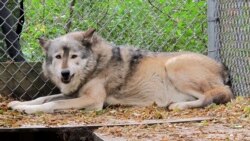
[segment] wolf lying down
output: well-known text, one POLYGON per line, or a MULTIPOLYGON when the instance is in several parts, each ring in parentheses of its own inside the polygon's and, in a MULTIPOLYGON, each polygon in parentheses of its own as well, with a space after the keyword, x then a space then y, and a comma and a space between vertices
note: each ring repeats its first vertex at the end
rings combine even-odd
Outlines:
POLYGON ((229 86, 225 85, 228 80, 227 72, 222 65, 209 58, 200 54, 184 52, 172 53, 156 53, 128 47, 115 46, 96 34, 94 29, 89 29, 85 32, 73 32, 51 40, 43 39, 39 39, 40 44, 43 48, 46 54, 46 58, 43 64, 43 68, 44 74, 60 88, 62 94, 46 96, 29 101, 22 102, 18 101, 12 101, 7 105, 12 109, 29 113, 42 112, 51 113, 62 110, 70 109, 101 110, 105 104, 110 105, 124 105, 147 106, 155 103, 158 107, 167 107, 170 109, 178 109, 197 108, 206 106, 212 103, 220 104, 228 102, 233 96, 229 86))

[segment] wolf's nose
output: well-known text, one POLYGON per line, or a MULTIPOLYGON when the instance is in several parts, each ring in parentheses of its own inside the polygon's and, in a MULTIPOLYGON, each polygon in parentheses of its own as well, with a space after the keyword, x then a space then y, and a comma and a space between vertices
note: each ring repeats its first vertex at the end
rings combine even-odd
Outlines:
POLYGON ((70 71, 68 70, 63 70, 62 69, 61 74, 64 79, 68 79, 70 75, 70 71))

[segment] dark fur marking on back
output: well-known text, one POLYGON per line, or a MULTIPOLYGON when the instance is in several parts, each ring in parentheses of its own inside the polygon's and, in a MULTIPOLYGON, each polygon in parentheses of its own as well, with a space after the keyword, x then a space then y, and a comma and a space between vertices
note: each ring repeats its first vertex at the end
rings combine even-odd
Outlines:
POLYGON ((112 49, 112 55, 111 60, 118 61, 120 61, 118 62, 122 61, 121 52, 120 51, 120 47, 115 47, 113 48, 112 49))
MULTIPOLYGON (((129 66, 127 75, 125 77, 125 83, 124 81, 125 85, 126 85, 126 84, 130 78, 131 77, 132 77, 135 72, 136 68, 140 62, 145 56, 147 54, 146 52, 139 49, 133 50, 135 49, 130 49, 129 52, 130 50, 130 55, 131 57, 129 61, 129 66)), ((119 88, 123 86, 121 86, 117 88, 120 89, 122 88, 119 88)))
POLYGON ((143 54, 142 50, 138 49, 134 50, 129 51, 131 52, 130 66, 130 70, 132 70, 133 71, 137 65, 137 63, 138 65, 143 57, 144 57, 144 52, 143 54))
POLYGON ((127 79, 133 75, 136 69, 136 68, 145 55, 145 52, 141 51, 143 50, 137 49, 135 50, 131 49, 130 52, 131 56, 129 64, 129 68, 128 73, 126 77, 127 79))

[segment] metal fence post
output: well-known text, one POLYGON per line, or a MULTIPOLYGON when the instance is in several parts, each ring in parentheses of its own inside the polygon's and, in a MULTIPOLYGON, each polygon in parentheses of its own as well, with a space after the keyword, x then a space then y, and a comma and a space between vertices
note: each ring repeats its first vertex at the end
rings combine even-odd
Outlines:
POLYGON ((216 12, 216 0, 208 0, 208 7, 207 11, 208 23, 208 32, 207 30, 208 36, 208 56, 218 61, 220 61, 219 51, 219 47, 217 43, 216 42, 216 25, 219 20, 218 19, 216 12))

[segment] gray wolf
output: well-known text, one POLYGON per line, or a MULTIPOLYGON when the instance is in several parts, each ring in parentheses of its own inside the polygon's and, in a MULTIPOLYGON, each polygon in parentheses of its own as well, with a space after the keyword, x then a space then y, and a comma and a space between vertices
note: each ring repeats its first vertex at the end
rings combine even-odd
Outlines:
POLYGON ((25 112, 29 114, 39 112, 51 113, 62 110, 70 109, 101 110, 105 104, 110 105, 121 105, 144 106, 155 104, 160 107, 168 107, 170 110, 177 109, 183 110, 189 108, 197 108, 204 107, 212 103, 222 104, 230 101, 233 97, 230 87, 226 84, 228 77, 223 65, 206 56, 200 54, 188 52, 173 52, 169 53, 159 52, 152 52, 126 46, 116 46, 110 43, 97 34, 93 28, 86 31, 72 32, 54 39, 47 39, 43 38, 39 39, 40 44, 46 54, 46 58, 43 64, 43 73, 60 88, 61 94, 42 97, 29 101, 12 101, 7 105, 12 109, 25 112))

